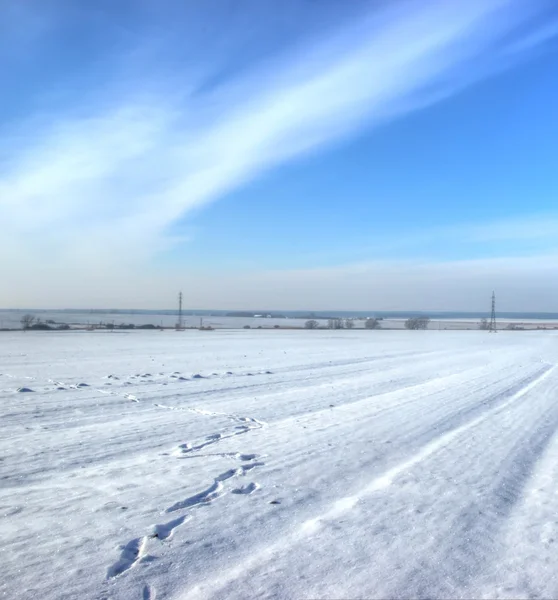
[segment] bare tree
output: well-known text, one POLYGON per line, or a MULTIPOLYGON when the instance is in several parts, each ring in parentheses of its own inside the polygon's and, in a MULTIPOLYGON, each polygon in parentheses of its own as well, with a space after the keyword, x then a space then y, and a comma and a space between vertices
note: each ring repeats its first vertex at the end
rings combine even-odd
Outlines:
POLYGON ((35 320, 35 316, 31 314, 25 314, 21 317, 20 321, 22 325, 22 328, 25 330, 29 329, 35 320))
POLYGON ((364 327, 367 329, 380 329, 381 325, 380 321, 376 318, 369 318, 365 320, 364 327))
POLYGON ((346 319, 344 323, 345 327, 345 328, 350 329, 354 328, 354 321, 351 319, 346 319))
POLYGON ((305 322, 305 328, 308 329, 316 329, 319 327, 319 323, 317 320, 313 320, 313 319, 305 322))
POLYGON ((490 328, 490 326, 487 319, 485 318, 483 318, 479 323, 479 329, 482 330, 489 330, 490 328))
POLYGON ((430 322, 430 318, 426 317, 413 317, 406 320, 404 325, 406 329, 413 330, 423 330, 427 329, 430 322))
POLYGON ((338 318, 328 319, 328 327, 331 329, 343 329, 344 327, 344 323, 343 319, 338 318))
POLYGON ((420 317, 418 320, 418 329, 424 330, 428 329, 430 322, 430 318, 428 317, 420 317))

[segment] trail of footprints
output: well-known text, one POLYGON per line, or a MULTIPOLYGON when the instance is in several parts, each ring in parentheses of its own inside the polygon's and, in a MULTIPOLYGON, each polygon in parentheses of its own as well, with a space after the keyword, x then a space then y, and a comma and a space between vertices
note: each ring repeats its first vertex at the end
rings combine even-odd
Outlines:
MULTIPOLYGON (((257 482, 251 482, 234 487, 229 485, 233 480, 244 476, 254 469, 265 464, 257 460, 258 456, 254 454, 230 453, 196 454, 197 452, 209 445, 215 444, 224 439, 258 428, 264 427, 265 423, 250 417, 243 417, 194 409, 189 410, 201 414, 226 416, 235 421, 246 423, 246 425, 237 426, 236 431, 229 434, 216 433, 208 436, 202 441, 195 443, 184 443, 177 446, 171 454, 177 458, 183 458, 191 454, 190 458, 199 458, 209 456, 218 456, 233 459, 243 463, 237 467, 229 469, 218 475, 207 488, 186 498, 179 500, 165 509, 164 514, 170 514, 182 511, 181 515, 159 524, 155 524, 148 535, 130 540, 127 544, 120 547, 121 552, 117 561, 107 569, 107 579, 111 579, 120 575, 142 562, 147 562, 156 558, 148 553, 148 546, 151 540, 158 540, 163 543, 171 539, 176 529, 193 518, 192 511, 200 507, 208 505, 224 495, 230 490, 232 494, 248 496, 261 488, 257 482)), ((148 587, 144 588, 144 597, 152 598, 154 596, 145 596, 148 587)))
MULTIPOLYGON (((219 456, 241 462, 239 467, 229 469, 219 474, 207 488, 191 496, 177 501, 164 510, 162 514, 183 513, 167 521, 153 525, 150 533, 133 539, 120 547, 120 556, 107 570, 106 576, 108 580, 118 577, 140 563, 148 562, 157 558, 148 553, 148 546, 156 540, 160 543, 166 543, 171 539, 176 529, 193 518, 192 511, 210 504, 230 491, 237 496, 248 496, 260 489, 259 483, 251 482, 235 486, 230 484, 236 479, 243 477, 254 469, 265 464, 257 460, 257 454, 223 453, 199 454, 199 451, 216 444, 223 440, 247 433, 252 430, 264 427, 265 423, 254 418, 193 408, 168 406, 160 404, 154 404, 159 408, 184 411, 210 416, 220 416, 228 418, 237 424, 231 432, 211 434, 202 439, 180 444, 169 453, 164 454, 178 458, 200 458, 208 456, 219 456)), ((178 382, 238 376, 272 375, 270 370, 256 372, 236 373, 228 371, 222 374, 216 373, 209 375, 195 374, 187 378, 177 371, 170 374, 159 373, 155 376, 149 373, 132 375, 125 379, 112 374, 105 376, 104 389, 95 387, 83 382, 70 384, 51 379, 47 380, 51 385, 39 390, 45 392, 89 389, 105 394, 122 397, 133 402, 140 402, 136 395, 105 388, 152 383, 167 385, 171 382, 178 382)), ((148 584, 143 587, 142 595, 144 600, 154 600, 156 591, 148 584)), ((21 387, 14 391, 21 393, 32 393, 40 389, 36 385, 32 387, 21 387)), ((7 377, 16 377, 8 374, 2 374, 7 377)), ((23 377, 30 380, 35 378, 23 377)))
MULTIPOLYGON (((239 377, 247 377, 257 375, 271 375, 273 371, 265 370, 255 372, 235 373, 228 371, 224 373, 219 373, 215 372, 208 375, 204 375, 197 373, 188 377, 177 371, 170 373, 160 372, 155 375, 148 373, 131 375, 125 378, 110 374, 102 378, 107 380, 103 386, 119 386, 138 385, 150 383, 158 383, 162 385, 166 385, 172 383, 221 378, 234 376, 239 377)), ((49 379, 50 386, 43 387, 40 391, 45 392, 75 390, 92 387, 89 383, 82 382, 75 384, 70 384, 55 380, 49 379)), ((138 398, 131 394, 114 392, 106 389, 92 388, 102 393, 116 396, 120 396, 135 402, 139 402, 138 398)), ((18 393, 33 393, 37 390, 27 386, 23 386, 13 390, 2 390, 5 391, 14 391, 18 393)), ((14 375, 3 373, 0 377, 17 378, 14 375)), ((32 377, 19 377, 19 379, 36 380, 32 377)))
MULTIPOLYGON (((177 502, 166 508, 164 512, 168 514, 180 511, 188 511, 180 516, 163 523, 155 524, 148 535, 132 539, 120 548, 121 552, 117 561, 107 569, 107 579, 111 579, 122 574, 141 562, 146 562, 156 558, 148 554, 148 545, 150 540, 157 539, 164 542, 170 539, 177 528, 192 519, 191 510, 211 503, 226 493, 225 482, 234 478, 240 477, 264 463, 254 461, 234 469, 230 469, 222 473, 215 478, 212 484, 202 491, 177 502)), ((238 495, 247 495, 251 494, 259 489, 259 484, 252 482, 233 488, 231 492, 238 495)))
MULTIPOLYGON (((205 411, 194 408, 173 407, 157 404, 155 406, 177 410, 182 410, 199 414, 211 416, 223 416, 242 424, 236 426, 232 432, 226 433, 215 433, 195 442, 189 442, 181 444, 173 450, 172 454, 178 458, 192 458, 202 456, 198 454, 194 455, 191 454, 210 446, 211 446, 223 440, 247 433, 252 430, 263 428, 266 424, 263 422, 251 417, 244 417, 236 415, 224 413, 205 411)), ((244 459, 243 457, 253 458, 256 455, 244 455, 236 453, 214 453, 220 456, 244 459)))

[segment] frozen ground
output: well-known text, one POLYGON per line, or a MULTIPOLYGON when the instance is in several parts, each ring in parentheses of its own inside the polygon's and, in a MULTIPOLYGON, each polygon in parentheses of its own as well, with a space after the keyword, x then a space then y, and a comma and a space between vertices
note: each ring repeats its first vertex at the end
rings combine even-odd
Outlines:
POLYGON ((498 333, 469 332, 225 331, 210 332, 46 333, 5 333, 0 336, 0 408, 2 428, 0 443, 0 594, 9 599, 164 599, 217 598, 558 597, 558 336, 552 332, 498 333))

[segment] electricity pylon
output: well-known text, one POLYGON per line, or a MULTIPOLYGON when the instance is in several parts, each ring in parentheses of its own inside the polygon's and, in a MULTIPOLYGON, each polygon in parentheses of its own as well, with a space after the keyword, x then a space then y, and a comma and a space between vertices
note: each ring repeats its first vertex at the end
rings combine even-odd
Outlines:
POLYGON ((495 294, 493 291, 492 297, 491 314, 489 326, 489 332, 492 333, 492 332, 496 333, 497 331, 496 317, 495 304, 495 294))
POLYGON ((178 314, 178 320, 176 326, 176 330, 179 331, 184 329, 182 311, 182 301, 183 297, 182 292, 179 292, 178 299, 179 303, 178 314))

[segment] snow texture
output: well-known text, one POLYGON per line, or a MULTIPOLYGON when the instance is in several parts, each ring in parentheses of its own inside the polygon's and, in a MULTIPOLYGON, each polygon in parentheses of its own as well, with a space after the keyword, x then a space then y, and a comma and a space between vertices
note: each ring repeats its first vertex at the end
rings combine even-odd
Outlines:
POLYGON ((551 332, 511 332, 295 331, 222 331, 211 332, 138 332, 0 333, 0 406, 2 429, 0 444, 0 533, 2 541, 0 597, 21 599, 176 600, 211 598, 558 598, 558 336, 551 332))

